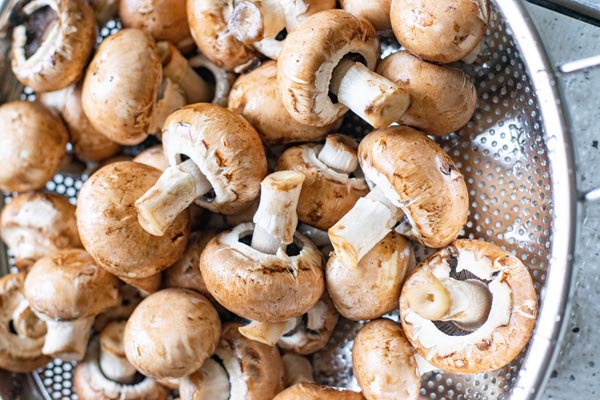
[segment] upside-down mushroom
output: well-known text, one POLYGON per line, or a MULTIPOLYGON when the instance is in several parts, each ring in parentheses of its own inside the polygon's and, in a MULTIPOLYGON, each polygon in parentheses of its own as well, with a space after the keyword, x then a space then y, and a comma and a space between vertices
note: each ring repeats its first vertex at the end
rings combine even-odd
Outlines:
POLYGON ((391 0, 372 0, 368 1, 360 0, 340 0, 341 8, 358 17, 366 18, 378 31, 383 31, 391 29, 390 13, 391 5, 391 0))
POLYGON ((281 392, 272 399, 275 400, 365 400, 361 393, 358 393, 353 391, 323 386, 311 383, 300 383, 292 386, 281 392))

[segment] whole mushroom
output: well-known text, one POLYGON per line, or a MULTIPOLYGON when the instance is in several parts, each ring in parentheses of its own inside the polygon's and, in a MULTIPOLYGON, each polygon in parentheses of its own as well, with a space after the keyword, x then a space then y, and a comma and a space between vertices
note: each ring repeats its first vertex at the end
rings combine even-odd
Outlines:
POLYGON ((378 31, 383 31, 391 29, 390 11, 392 0, 373 0, 369 1, 357 0, 340 0, 340 4, 341 8, 358 17, 366 18, 378 31))
POLYGON ((145 150, 136 156, 133 161, 150 166, 162 171, 166 170, 169 166, 168 161, 164 154, 163 145, 156 145, 145 150))
POLYGON ((272 399, 275 400, 366 400, 361 394, 353 391, 323 386, 311 383, 300 383, 292 386, 281 392, 272 399))

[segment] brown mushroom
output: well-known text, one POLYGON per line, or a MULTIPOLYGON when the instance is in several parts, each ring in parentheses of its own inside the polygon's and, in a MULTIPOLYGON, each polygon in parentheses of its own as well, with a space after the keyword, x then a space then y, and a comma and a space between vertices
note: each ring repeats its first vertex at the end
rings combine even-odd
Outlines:
POLYGON ((74 360, 78 361, 83 358, 88 342, 90 328, 96 315, 120 302, 117 278, 97 266, 88 253, 79 249, 71 249, 58 251, 37 261, 30 270, 25 281, 25 294, 34 313, 47 324, 47 333, 42 353, 69 361, 74 360))
POLYGON ((366 197, 361 198, 351 210, 329 230, 329 235, 336 253, 343 265, 354 266, 380 241, 392 230, 412 238, 428 247, 441 248, 456 239, 467 219, 468 207, 468 193, 464 178, 452 160, 439 145, 420 132, 408 127, 397 126, 371 132, 361 142, 359 148, 359 160, 366 178, 374 187, 366 197))
POLYGON ((0 136, 0 157, 3 161, 3 166, 0 170, 0 190, 12 192, 21 192, 43 188, 47 181, 51 179, 57 170, 66 152, 66 145, 68 138, 67 130, 60 119, 43 106, 37 103, 22 101, 15 101, 0 105, 0 125, 4 133, 0 136), (42 155, 40 149, 44 150, 42 155))
POLYGON ((143 297, 139 290, 131 286, 124 283, 120 283, 119 288, 121 303, 113 307, 107 309, 98 315, 94 320, 93 329, 96 333, 102 331, 106 325, 113 321, 127 320, 137 306, 143 299, 143 297))
POLYGON ((187 212, 181 213, 174 221, 162 237, 150 235, 137 223, 137 215, 134 205, 135 201, 157 181, 160 175, 160 170, 135 162, 116 162, 101 168, 84 183, 79 194, 76 214, 79 232, 83 245, 100 266, 121 278, 131 279, 148 278, 169 267, 183 254, 189 237, 188 225, 189 219, 187 212))
POLYGON ((98 27, 103 27, 108 21, 117 17, 118 11, 118 0, 89 0, 89 3, 94 12, 94 13, 98 27))
POLYGON ((456 241, 423 261, 406 281, 400 299, 400 312, 402 325, 407 337, 420 355, 437 368, 454 373, 471 374, 495 370, 507 365, 520 353, 531 337, 536 320, 538 308, 536 293, 529 272, 520 260, 493 244, 475 240, 462 239, 456 241), (436 321, 442 321, 449 326, 445 328, 436 321))
POLYGON ((283 391, 273 398, 273 400, 365 400, 365 398, 359 393, 348 390, 340 389, 309 383, 300 383, 294 385, 283 391))
POLYGON ((160 272, 153 275, 147 277, 139 278, 132 278, 125 276, 119 277, 122 281, 135 288, 139 290, 141 295, 144 297, 159 290, 162 282, 162 275, 160 272))
POLYGON ((282 360, 284 365, 285 373, 284 385, 286 388, 299 383, 314 383, 314 371, 311 362, 306 357, 293 353, 287 353, 282 356, 282 360))
POLYGON ((377 128, 383 128, 398 120, 409 105, 409 98, 407 93, 388 80, 374 73, 380 50, 376 31, 369 22, 342 10, 328 10, 313 15, 304 20, 286 39, 278 63, 278 81, 280 94, 284 105, 293 118, 302 123, 317 126, 323 126, 333 123, 350 109, 367 122, 377 128), (337 102, 332 101, 331 93, 336 96, 337 102), (357 59, 363 62, 355 62, 351 59, 357 59))
POLYGON ((378 31, 383 31, 391 29, 390 12, 392 0, 372 0, 368 1, 360 0, 340 0, 340 4, 341 8, 358 17, 366 18, 378 31))
POLYGON ((14 12, 19 24, 13 29, 12 46, 12 70, 19 81, 37 91, 41 92, 61 89, 77 82, 80 78, 96 41, 96 25, 93 11, 85 0, 31 0, 20 3, 14 12))
POLYGON ((237 75, 224 69, 224 68, 218 66, 202 55, 199 54, 189 59, 189 65, 196 71, 204 72, 210 75, 210 80, 214 80, 214 87, 213 96, 211 101, 212 103, 223 107, 227 107, 229 95, 233 85, 236 81, 237 75))
POLYGON ((136 156, 133 161, 150 166, 162 171, 166 170, 169 166, 168 161, 164 153, 162 145, 156 145, 145 150, 136 156))

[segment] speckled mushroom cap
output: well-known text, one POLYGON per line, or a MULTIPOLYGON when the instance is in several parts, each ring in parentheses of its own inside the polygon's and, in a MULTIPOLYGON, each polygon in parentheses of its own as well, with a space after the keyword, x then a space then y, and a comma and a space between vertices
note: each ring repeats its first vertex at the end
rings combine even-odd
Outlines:
POLYGON ((351 53, 362 57, 368 69, 375 69, 379 56, 379 43, 376 31, 370 23, 343 10, 328 10, 313 15, 304 20, 286 39, 278 61, 278 81, 280 94, 284 105, 293 118, 302 123, 317 126, 332 124, 349 110, 340 103, 333 103, 329 95, 330 91, 329 87, 333 71, 343 57, 351 53))
POLYGON ((142 195, 159 179, 160 170, 138 163, 125 161, 110 164, 97 171, 84 183, 79 194, 76 214, 79 232, 83 245, 99 265, 115 275, 130 278, 145 278, 157 273, 173 264, 182 254, 187 244, 189 233, 188 227, 189 215, 186 211, 179 215, 168 229, 164 236, 154 236, 148 233, 139 225, 134 203, 142 195))
POLYGON ((423 261, 406 281, 400 299, 400 312, 402 325, 407 337, 421 356, 437 368, 454 373, 471 374, 499 369, 513 360, 521 351, 531 337, 536 320, 538 308, 537 298, 531 277, 527 269, 520 260, 493 244, 475 240, 461 239, 423 261), (482 326, 465 335, 451 336, 438 329, 431 321, 423 318, 413 311, 404 294, 423 277, 446 278, 460 273, 465 271, 486 284, 492 296, 492 305, 486 320, 482 326))
POLYGON ((477 102, 477 94, 474 85, 465 73, 457 69, 430 63, 422 60, 405 51, 400 51, 385 58, 378 66, 377 73, 389 79, 401 88, 408 91, 411 101, 409 108, 398 122, 421 129, 429 134, 440 136, 456 131, 466 125, 473 115, 477 102))
POLYGON ((362 328, 355 337, 352 352, 352 361, 353 371, 364 396, 368 400, 394 400, 398 399, 409 400, 418 400, 420 396, 420 375, 415 358, 415 351, 403 332, 401 325, 388 319, 380 319, 369 323, 362 328))
POLYGON ((339 389, 310 383, 301 383, 294 385, 279 393, 273 400, 364 400, 365 398, 359 393, 348 390, 339 389))
POLYGON ((373 184, 381 187, 390 201, 404 212, 412 228, 410 234, 412 238, 429 247, 440 248, 455 240, 467 220, 468 206, 468 192, 463 176, 449 156, 433 141, 417 130, 402 125, 375 131, 366 136, 359 144, 359 161, 364 174, 373 184))
POLYGON ((163 131, 163 147, 170 165, 174 166, 180 163, 183 155, 192 159, 210 183, 214 192, 197 199, 196 204, 213 212, 231 215, 246 208, 259 196, 261 180, 267 175, 267 162, 262 143, 256 130, 241 116, 225 108, 207 103, 199 103, 181 108, 167 118, 163 131))
POLYGON ((391 4, 392 0, 372 0, 368 1, 360 0, 340 0, 340 4, 341 8, 358 17, 361 17, 366 19, 379 31, 387 30, 391 28, 390 14, 391 4))
POLYGON ((316 127, 298 122, 288 112, 282 102, 279 92, 277 81, 277 63, 270 60, 248 74, 241 75, 234 84, 229 96, 229 108, 245 117, 259 132, 263 141, 270 144, 315 141, 322 139, 328 133, 337 128, 339 121, 335 121, 322 127, 316 127))
POLYGON ((252 48, 246 46, 241 42, 229 31, 228 20, 233 8, 232 1, 210 0, 187 0, 187 7, 188 20, 192 36, 201 52, 216 65, 230 71, 241 72, 258 62, 258 53, 252 48))
POLYGON ((17 14, 24 21, 13 29, 12 44, 12 69, 15 75, 20 82, 38 92, 58 90, 76 82, 80 79, 96 40, 96 24, 93 11, 85 0, 42 0, 40 1, 26 1, 22 3, 17 14))
POLYGON ((391 11, 391 18, 392 28, 397 39, 408 51, 426 60, 439 63, 449 63, 457 61, 468 55, 480 42, 485 35, 490 13, 489 0, 450 0, 444 1, 412 0, 392 0, 391 11))
POLYGON ((124 339, 126 356, 130 363, 145 375, 155 379, 160 378, 179 378, 190 374, 199 369, 202 365, 215 351, 221 334, 221 324, 216 310, 204 296, 190 290, 173 288, 163 290, 151 295, 141 302, 127 322, 124 339))
POLYGON ((410 242, 396 232, 391 232, 362 258, 356 267, 344 265, 335 253, 331 254, 326 267, 326 276, 327 290, 340 314, 349 320, 369 320, 378 318, 392 311, 398 307, 398 301, 404 281, 409 271, 416 263, 410 242))
POLYGON ((134 158, 133 161, 147 165, 163 171, 167 169, 169 165, 166 157, 164 153, 162 145, 157 145, 147 149, 143 151, 134 158))
POLYGON ((17 328, 17 333, 10 332, 11 321, 16 328, 17 326, 14 319, 17 314, 27 312, 29 308, 24 291, 25 273, 18 274, 9 274, 0 278, 0 368, 10 371, 23 373, 27 372, 31 372, 43 366, 49 362, 50 358, 42 354, 42 349, 44 342, 44 329, 33 336, 27 332, 20 332, 17 328))
POLYGON ((51 193, 35 192, 19 195, 3 208, 0 217, 0 234, 3 240, 13 252, 16 259, 15 263, 19 269, 25 269, 32 265, 38 259, 60 249, 82 247, 78 232, 75 216, 75 207, 64 196, 51 193))
POLYGON ((200 260, 200 268, 208 289, 215 299, 227 309, 244 318, 257 321, 280 322, 302 315, 315 305, 323 293, 324 285, 322 266, 322 257, 318 249, 304 236, 296 232, 294 236, 294 243, 299 249, 299 254, 289 256, 281 251, 274 255, 263 253, 240 241, 251 236, 254 229, 254 223, 244 223, 213 238, 202 253, 200 260))
POLYGON ((0 105, 0 125, 2 129, 2 135, 0 135, 0 159, 3 160, 3 165, 0 169, 0 190, 12 192, 22 192, 42 188, 50 180, 57 170, 66 152, 66 147, 68 136, 66 128, 60 119, 41 104, 23 101, 15 101, 0 105), (39 152, 44 148, 43 155, 39 152))

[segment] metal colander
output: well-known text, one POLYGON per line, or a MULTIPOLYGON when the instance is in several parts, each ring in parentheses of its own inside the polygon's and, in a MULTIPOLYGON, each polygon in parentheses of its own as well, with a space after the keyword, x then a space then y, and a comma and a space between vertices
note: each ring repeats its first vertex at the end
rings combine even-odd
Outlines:
MULTIPOLYGON (((519 0, 498 0, 493 2, 493 9, 483 51, 474 65, 461 66, 472 78, 477 88, 479 101, 475 115, 465 128, 438 141, 452 157, 465 176, 470 193, 470 210, 468 222, 460 236, 491 241, 510 251, 529 267, 540 302, 540 311, 535 333, 528 347, 509 365, 497 371, 476 375, 460 375, 432 372, 422 376, 422 399, 532 399, 540 395, 553 363, 560 340, 570 290, 575 211, 575 192, 572 150, 552 72, 525 10, 519 0)), ((312 357, 318 379, 321 383, 357 389, 351 370, 352 339, 362 324, 341 319, 334 335, 327 347, 312 357)), ((16 398, 75 399, 71 384, 74 364, 56 361, 28 376, 0 376, 0 395, 4 383, 12 380, 16 398)), ((2 5, 0 0, 0 101, 20 98, 31 99, 33 94, 17 84, 10 71, 9 52, 10 38, 5 35, 9 11, 15 0, 2 5)), ((47 190, 66 195, 73 203, 87 175, 81 164, 66 165, 46 186, 47 190)), ((352 115, 348 115, 340 131, 361 138, 371 129, 352 115)), ((9 272, 13 261, 6 249, 0 247, 0 273, 9 272)), ((400 49, 393 37, 383 36, 382 41, 383 56, 400 49)), ((110 21, 100 32, 104 38, 119 28, 118 22, 110 21)), ((427 249, 416 249, 420 259, 427 254, 427 249)), ((11 195, 4 195, 4 202, 10 201, 11 195)))

